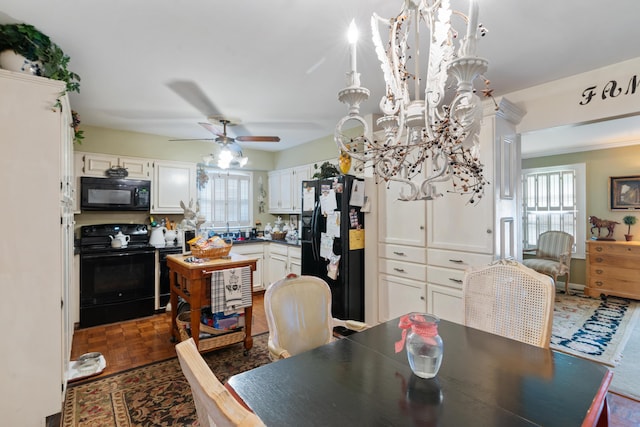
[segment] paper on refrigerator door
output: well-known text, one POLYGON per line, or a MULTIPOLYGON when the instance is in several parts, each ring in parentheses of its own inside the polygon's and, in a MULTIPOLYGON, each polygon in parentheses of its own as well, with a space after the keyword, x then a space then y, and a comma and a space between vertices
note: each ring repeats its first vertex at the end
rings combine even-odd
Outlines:
POLYGON ((337 204, 335 191, 332 189, 327 192, 323 192, 320 197, 320 202, 323 216, 327 214, 336 210, 337 208, 337 204))
POLYGON ((315 197, 315 187, 309 186, 304 189, 303 194, 303 206, 302 210, 305 211, 311 211, 314 209, 315 197))
POLYGON ((332 256, 333 252, 333 244, 334 238, 326 233, 321 233, 320 248, 320 256, 323 258, 328 259, 332 256))
POLYGON ((327 215, 326 228, 326 233, 333 237, 340 237, 340 230, 341 212, 337 211, 333 211, 335 212, 331 212, 327 215))
POLYGON ((350 199, 349 204, 352 206, 359 206, 359 207, 363 206, 365 197, 364 198, 365 186, 364 181, 353 180, 350 199))

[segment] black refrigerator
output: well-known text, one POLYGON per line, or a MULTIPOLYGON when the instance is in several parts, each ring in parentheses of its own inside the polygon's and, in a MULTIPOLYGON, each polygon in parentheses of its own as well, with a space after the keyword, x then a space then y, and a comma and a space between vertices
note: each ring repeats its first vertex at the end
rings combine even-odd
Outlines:
POLYGON ((302 181, 301 243, 302 253, 302 274, 315 276, 323 279, 329 284, 332 294, 332 315, 337 318, 364 321, 364 213, 360 211, 364 201, 364 180, 348 175, 343 175, 333 178, 302 181))

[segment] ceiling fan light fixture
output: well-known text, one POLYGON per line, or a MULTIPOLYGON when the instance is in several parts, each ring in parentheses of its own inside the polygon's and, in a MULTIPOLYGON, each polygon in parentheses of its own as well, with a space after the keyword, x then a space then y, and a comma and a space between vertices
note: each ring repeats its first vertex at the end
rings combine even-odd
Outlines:
POLYGON ((223 148, 220 152, 218 158, 217 164, 220 168, 224 169, 228 169, 234 157, 234 156, 231 151, 227 148, 223 148))
POLYGON ((248 157, 243 156, 241 151, 236 151, 231 149, 227 147, 223 147, 220 151, 218 155, 217 166, 222 169, 227 169, 232 166, 237 167, 244 167, 248 162, 248 157))

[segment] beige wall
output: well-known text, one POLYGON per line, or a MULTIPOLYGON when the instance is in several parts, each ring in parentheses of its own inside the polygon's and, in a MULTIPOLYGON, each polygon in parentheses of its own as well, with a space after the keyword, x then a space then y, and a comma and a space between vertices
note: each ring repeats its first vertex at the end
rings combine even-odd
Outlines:
MULTIPOLYGON (((339 151, 335 142, 334 143, 333 134, 277 153, 275 153, 273 170, 287 168, 300 165, 314 163, 321 163, 327 160, 333 160, 337 159, 339 155, 339 151)), ((361 127, 357 127, 344 132, 351 137, 363 132, 361 127)))
MULTIPOLYGON (((601 218, 618 221, 622 224, 616 226, 614 236, 616 240, 624 241, 627 228, 622 222, 622 218, 627 215, 636 215, 640 221, 640 212, 636 213, 625 211, 610 211, 609 206, 609 177, 614 176, 640 175, 640 145, 599 150, 527 159, 522 161, 522 169, 529 168, 554 166, 566 164, 585 163, 586 167, 586 210, 583 214, 587 216, 593 215, 601 218)), ((574 259, 571 265, 571 283, 585 284, 585 260, 574 259)), ((640 222, 630 229, 634 236, 633 240, 640 240, 640 222)), ((590 227, 587 223, 586 237, 591 237, 590 227)))
MULTIPOLYGON (((165 160, 171 160, 198 163, 202 161, 202 157, 212 152, 217 148, 212 141, 170 141, 168 137, 82 125, 85 137, 81 144, 75 144, 73 148, 77 151, 165 160)), ((272 152, 244 149, 243 153, 250 159, 244 170, 254 171, 254 195, 258 194, 259 179, 261 176, 264 189, 268 191, 268 171, 338 158, 338 151, 332 135, 280 152, 272 152)), ((135 223, 149 223, 148 215, 144 213, 129 212, 123 213, 99 212, 87 212, 76 216, 76 226, 100 223, 120 222, 135 223)), ((270 222, 273 223, 277 216, 258 212, 258 202, 254 202, 254 219, 261 221, 263 226, 270 222)), ((167 215, 172 222, 182 220, 182 215, 167 215)))

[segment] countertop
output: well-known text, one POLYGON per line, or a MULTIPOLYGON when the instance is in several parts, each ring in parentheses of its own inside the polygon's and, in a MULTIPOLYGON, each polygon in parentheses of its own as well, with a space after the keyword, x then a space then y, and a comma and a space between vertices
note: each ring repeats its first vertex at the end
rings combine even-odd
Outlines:
POLYGON ((197 269, 210 268, 218 269, 222 267, 244 266, 248 263, 253 263, 255 268, 255 262, 258 261, 254 258, 238 254, 231 252, 228 257, 212 259, 207 259, 200 262, 187 262, 186 260, 193 257, 188 255, 176 254, 167 255, 167 260, 176 262, 179 265, 184 268, 193 270, 197 269))
POLYGON ((296 243, 292 243, 286 240, 270 240, 258 238, 257 239, 239 240, 235 240, 233 241, 233 245, 239 245, 259 243, 273 243, 286 245, 293 246, 298 246, 302 245, 301 244, 299 239, 296 243))

